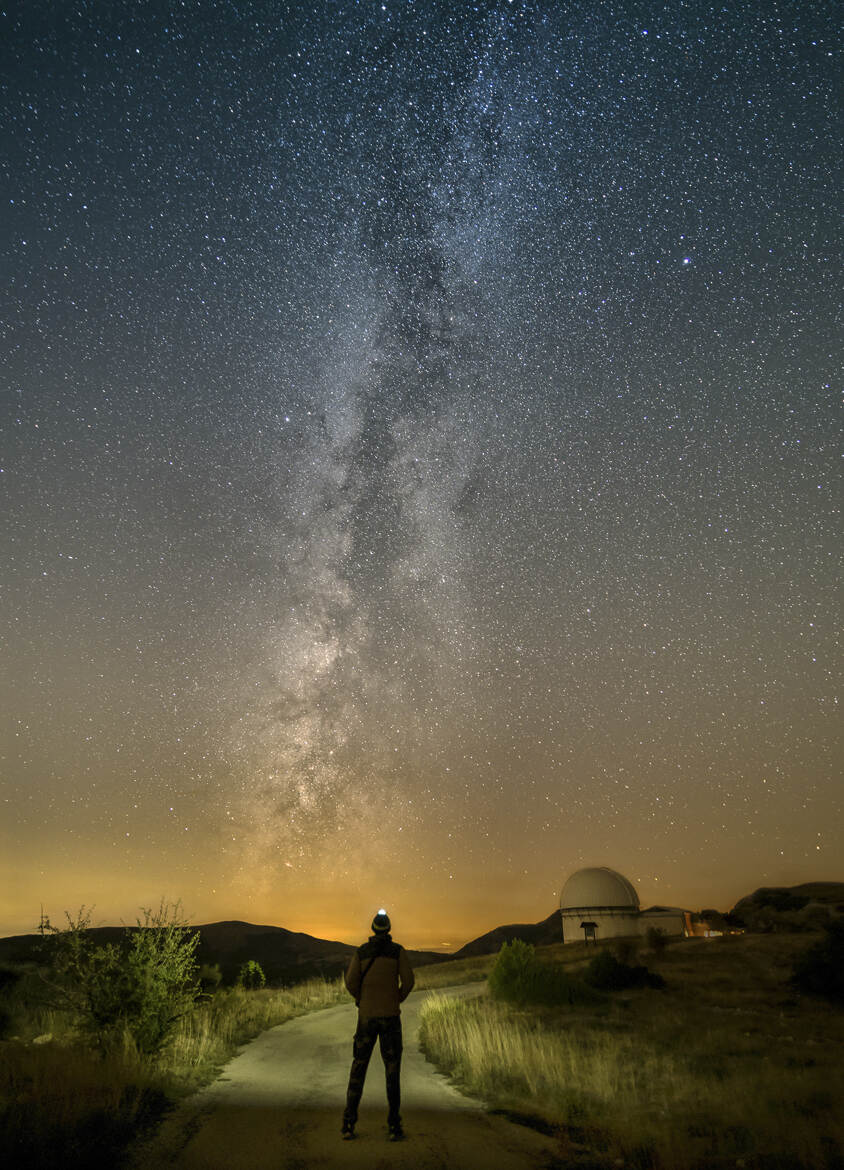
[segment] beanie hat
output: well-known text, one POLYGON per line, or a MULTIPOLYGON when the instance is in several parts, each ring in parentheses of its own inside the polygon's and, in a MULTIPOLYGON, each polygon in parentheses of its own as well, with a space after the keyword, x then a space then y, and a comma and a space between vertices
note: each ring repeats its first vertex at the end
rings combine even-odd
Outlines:
POLYGON ((371 926, 372 931, 378 935, 383 935, 389 933, 391 929, 391 922, 385 910, 381 909, 377 913, 373 919, 371 926))

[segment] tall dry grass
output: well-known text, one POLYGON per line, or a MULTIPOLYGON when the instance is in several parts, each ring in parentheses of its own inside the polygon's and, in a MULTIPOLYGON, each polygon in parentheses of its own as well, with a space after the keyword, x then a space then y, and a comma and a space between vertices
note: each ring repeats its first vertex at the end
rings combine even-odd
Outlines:
POLYGON ((289 989, 249 991, 239 988, 223 990, 200 1001, 192 1013, 184 1017, 165 1048, 154 1057, 140 1054, 127 1031, 121 1042, 103 1055, 92 1052, 71 1014, 34 1005, 29 1012, 17 1005, 14 1020, 17 1038, 0 1042, 0 1165, 20 1170, 42 1170, 46 1166, 61 1165, 63 1170, 93 1170, 117 1167, 127 1144, 160 1118, 170 1102, 213 1078, 238 1047, 262 1031, 301 1014, 349 1000, 341 980, 314 979, 289 989))
POLYGON ((42 1170, 46 1167, 61 1166, 63 1170, 95 1170, 99 1167, 116 1167, 127 1144, 162 1114, 167 1098, 154 1069, 130 1051, 116 1051, 102 1056, 79 1043, 55 1041, 33 1046, 15 1040, 0 1043, 0 1164, 20 1170, 42 1170))
POLYGON ((485 955, 470 958, 426 965, 415 970, 415 989, 420 990, 429 990, 447 986, 476 982, 481 982, 486 979, 495 956, 485 955))
POLYGON ((423 1008, 422 1039, 428 1056, 466 1087, 499 1108, 534 1115, 558 1129, 563 1156, 588 1156, 661 1170, 740 1165, 816 1169, 844 1165, 844 1018, 819 1004, 790 999, 782 977, 790 941, 777 937, 765 940, 739 940, 740 946, 703 942, 669 956, 662 970, 669 983, 668 992, 635 991, 611 999, 601 1008, 518 1010, 487 999, 455 1001, 433 996, 423 1008))
POLYGON ((237 1047, 265 1030, 304 1013, 350 1001, 341 977, 333 980, 314 979, 286 989, 246 990, 238 987, 222 990, 200 1002, 192 1013, 182 1019, 172 1038, 156 1061, 161 1072, 189 1089, 206 1080, 236 1052, 237 1047))

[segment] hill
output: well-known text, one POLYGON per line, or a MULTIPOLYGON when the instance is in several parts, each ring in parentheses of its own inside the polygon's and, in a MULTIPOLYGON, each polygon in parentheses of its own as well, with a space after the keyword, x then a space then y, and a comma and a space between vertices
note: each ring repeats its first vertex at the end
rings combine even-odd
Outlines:
POLYGON ((844 882, 811 882, 789 887, 762 887, 739 900, 734 907, 734 912, 740 914, 744 908, 770 906, 782 909, 800 909, 811 904, 830 906, 835 908, 844 907, 844 882))
POLYGON ((497 927, 466 944, 452 955, 453 959, 459 959, 497 952, 505 942, 509 942, 516 938, 536 946, 548 945, 562 941, 562 932, 560 914, 557 909, 547 918, 535 924, 514 924, 497 927))
MULTIPOLYGON (((254 960, 260 964, 270 985, 298 983, 315 976, 331 978, 344 972, 355 949, 353 945, 319 938, 280 927, 236 921, 226 921, 195 926, 200 935, 197 957, 200 964, 219 965, 225 982, 233 982, 243 962, 254 960)), ((44 947, 50 945, 49 935, 45 941, 38 933, 0 938, 0 963, 22 963, 43 961, 44 947)), ((96 945, 117 942, 123 937, 124 927, 96 927, 89 931, 96 945)), ((416 967, 443 962, 445 957, 435 952, 407 951, 411 964, 416 967)))

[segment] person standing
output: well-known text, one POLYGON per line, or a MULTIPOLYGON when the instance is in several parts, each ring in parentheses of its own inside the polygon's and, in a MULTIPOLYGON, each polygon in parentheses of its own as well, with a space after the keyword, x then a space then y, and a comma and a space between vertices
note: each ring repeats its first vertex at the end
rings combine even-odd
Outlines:
POLYGON ((400 1114, 400 1069, 402 1050, 402 1036, 400 1006, 414 986, 414 975, 404 948, 392 940, 390 920, 385 910, 379 909, 372 922, 372 936, 355 952, 345 976, 345 985, 358 1007, 358 1019, 353 1046, 353 1057, 342 1124, 342 1135, 345 1140, 353 1138, 368 1065, 376 1040, 380 1041, 380 1050, 385 1067, 388 1108, 388 1127, 390 1140, 397 1141, 404 1137, 400 1114))

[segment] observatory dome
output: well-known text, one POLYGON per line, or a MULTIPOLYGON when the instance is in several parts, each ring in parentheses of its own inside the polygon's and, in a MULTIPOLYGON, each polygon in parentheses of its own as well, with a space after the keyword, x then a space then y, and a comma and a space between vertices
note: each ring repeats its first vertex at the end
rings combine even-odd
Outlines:
POLYGON ((639 898, 633 885, 619 873, 607 867, 580 869, 570 876, 564 886, 560 904, 563 912, 582 912, 598 910, 624 910, 635 914, 639 909, 639 898))

